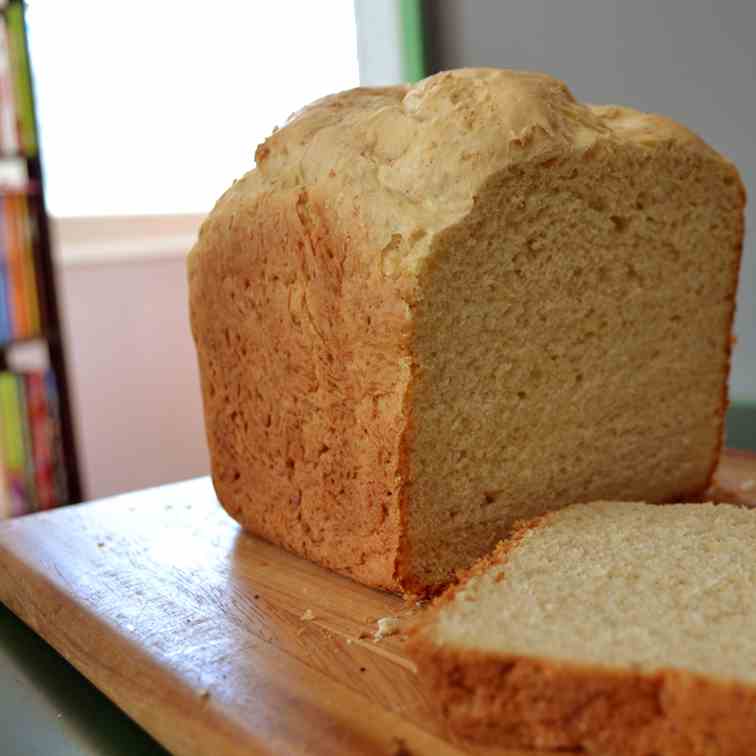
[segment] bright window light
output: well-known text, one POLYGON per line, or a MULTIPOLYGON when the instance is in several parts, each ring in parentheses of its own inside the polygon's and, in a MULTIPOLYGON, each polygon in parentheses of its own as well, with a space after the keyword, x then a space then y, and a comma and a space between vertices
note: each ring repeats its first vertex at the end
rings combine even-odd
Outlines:
POLYGON ((325 94, 357 86, 359 78, 353 0, 255 2, 175 0, 115 2, 96 0, 29 0, 28 18, 49 212, 59 217, 111 215, 205 213, 231 182, 252 167, 255 147, 299 107, 325 94))

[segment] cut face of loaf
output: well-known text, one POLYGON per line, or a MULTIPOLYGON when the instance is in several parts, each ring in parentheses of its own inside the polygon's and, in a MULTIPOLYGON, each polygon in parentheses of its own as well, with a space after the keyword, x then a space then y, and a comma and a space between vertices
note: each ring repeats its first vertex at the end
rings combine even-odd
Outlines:
POLYGON ((506 745, 576 750, 613 756, 751 756, 756 742, 756 560, 756 513, 727 504, 651 505, 636 503, 601 502, 574 506, 547 515, 520 530, 489 559, 481 562, 461 585, 448 591, 415 629, 408 648, 418 665, 418 673, 454 734, 473 740, 506 745))
POLYGON ((667 120, 622 108, 582 106, 561 83, 545 75, 492 70, 467 70, 439 74, 413 87, 353 90, 319 101, 297 115, 257 150, 257 168, 228 189, 206 221, 189 260, 191 318, 199 359, 213 479, 221 504, 249 530, 370 585, 422 593, 435 590, 506 535, 514 522, 577 501, 605 498, 681 500, 705 489, 718 456, 725 407, 732 317, 743 228, 743 189, 734 168, 691 133, 667 120))

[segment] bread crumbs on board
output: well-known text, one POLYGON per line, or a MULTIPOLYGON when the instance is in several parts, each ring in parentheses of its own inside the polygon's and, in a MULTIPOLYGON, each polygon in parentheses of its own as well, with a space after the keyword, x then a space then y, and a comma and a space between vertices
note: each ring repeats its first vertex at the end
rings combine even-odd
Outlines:
POLYGON ((379 641, 386 637, 398 634, 400 627, 400 620, 395 617, 385 617, 377 619, 377 629, 373 636, 374 641, 379 641))

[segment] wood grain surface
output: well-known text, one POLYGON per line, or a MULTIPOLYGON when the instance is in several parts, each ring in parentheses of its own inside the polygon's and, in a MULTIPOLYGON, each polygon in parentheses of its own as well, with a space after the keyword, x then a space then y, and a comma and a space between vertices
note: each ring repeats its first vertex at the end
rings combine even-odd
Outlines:
MULTIPOLYGON (((404 622, 419 610, 396 597, 367 588, 329 572, 244 533, 219 509, 209 479, 199 479, 0 523, 0 599, 136 721, 175 754, 324 754, 450 755, 468 752, 446 741, 416 683, 413 666, 405 656, 401 635, 373 641, 377 618, 396 615, 404 622)), ((713 492, 717 498, 756 505, 756 454, 726 453, 713 492)), ((512 756, 525 752, 499 750, 495 753, 512 756)))

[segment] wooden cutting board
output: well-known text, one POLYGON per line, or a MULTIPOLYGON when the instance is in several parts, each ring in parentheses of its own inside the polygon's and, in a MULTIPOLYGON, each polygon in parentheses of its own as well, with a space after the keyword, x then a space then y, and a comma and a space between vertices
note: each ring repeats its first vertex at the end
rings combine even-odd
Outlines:
MULTIPOLYGON (((396 597, 358 585, 245 534, 219 508, 209 479, 199 479, 0 523, 0 599, 136 721, 174 754, 324 754, 448 755, 466 752, 446 741, 419 688, 400 636, 374 642, 375 619, 387 616, 407 617, 415 610, 396 597)), ((729 452, 720 467, 717 498, 756 504, 756 454, 729 452)), ((525 752, 498 750, 510 756, 525 752)))

